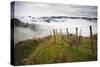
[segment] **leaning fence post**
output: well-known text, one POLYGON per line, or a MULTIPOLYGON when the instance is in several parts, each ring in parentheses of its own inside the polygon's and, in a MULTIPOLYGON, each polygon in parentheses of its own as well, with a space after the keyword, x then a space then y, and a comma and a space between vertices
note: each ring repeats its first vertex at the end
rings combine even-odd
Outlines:
POLYGON ((69 39, 69 35, 68 28, 66 28, 67 35, 68 41, 69 39))
POLYGON ((54 38, 55 44, 57 42, 56 39, 56 32, 54 28, 53 30, 54 38))
POLYGON ((75 41, 76 45, 76 49, 78 50, 78 28, 76 26, 76 41, 75 39, 76 43, 75 41))
POLYGON ((92 29, 92 26, 90 26, 90 33, 91 45, 91 50, 92 54, 94 54, 94 50, 93 41, 92 29))

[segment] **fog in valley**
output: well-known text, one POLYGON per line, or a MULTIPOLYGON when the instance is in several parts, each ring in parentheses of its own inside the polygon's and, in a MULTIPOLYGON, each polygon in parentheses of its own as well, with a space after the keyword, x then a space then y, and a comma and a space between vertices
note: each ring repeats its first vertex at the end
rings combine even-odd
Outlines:
POLYGON ((81 35, 83 36, 87 36, 87 38, 90 34, 89 26, 91 25, 93 29, 93 34, 97 34, 97 7, 95 6, 76 5, 71 5, 59 4, 43 3, 39 3, 23 2, 13 2, 15 3, 10 6, 13 7, 14 7, 15 4, 15 8, 11 10, 13 11, 11 12, 15 12, 13 13, 15 14, 10 17, 15 18, 17 19, 12 19, 16 21, 14 25, 14 43, 16 43, 23 40, 30 39, 34 39, 41 38, 46 36, 53 35, 53 29, 57 29, 57 32, 60 33, 60 29, 62 29, 62 33, 65 34, 66 34, 66 28, 68 28, 69 32, 70 33, 75 34, 76 32, 75 28, 78 27, 78 32, 79 34, 81 30, 81 35))

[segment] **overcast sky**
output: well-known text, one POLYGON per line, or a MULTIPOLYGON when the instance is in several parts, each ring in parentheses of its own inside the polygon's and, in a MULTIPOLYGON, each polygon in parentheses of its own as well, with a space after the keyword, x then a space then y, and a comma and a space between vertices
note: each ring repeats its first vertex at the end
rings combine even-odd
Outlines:
MULTIPOLYGON (((97 7, 95 6, 90 6, 76 5, 70 5, 62 4, 48 3, 44 3, 30 2, 25 2, 15 1, 14 5, 11 6, 14 7, 14 16, 16 17, 21 16, 19 17, 24 16, 76 16, 74 17, 78 16, 93 17, 97 17, 97 7)), ((12 12, 13 14, 13 9, 12 12)))
POLYGON ((87 17, 93 17, 93 18, 97 17, 97 7, 95 6, 90 6, 76 5, 72 5, 60 4, 48 3, 44 3, 28 2, 17 2, 19 1, 12 3, 12 8, 11 12, 13 16, 14 13, 14 16, 22 21, 30 23, 34 23, 35 25, 38 29, 37 31, 34 31, 29 28, 31 27, 23 28, 22 27, 14 28, 14 36, 15 34, 14 38, 16 39, 14 39, 16 42, 24 39, 35 37, 40 37, 45 36, 49 34, 50 34, 50 30, 52 32, 53 29, 57 29, 59 33, 60 31, 59 29, 61 28, 62 29, 62 33, 66 34, 66 28, 70 29, 69 30, 69 33, 74 33, 75 35, 75 29, 77 26, 79 31, 81 28, 82 32, 82 35, 87 36, 89 36, 89 27, 90 25, 93 26, 93 33, 94 35, 97 31, 97 25, 96 21, 91 21, 83 19, 66 19, 66 21, 64 22, 55 22, 57 23, 53 22, 49 23, 45 22, 32 22, 28 21, 29 20, 30 20, 29 16, 35 17, 50 16, 66 16, 73 17, 71 16, 80 17, 78 16, 87 17), (24 19, 23 21, 21 17, 24 17, 24 19), (14 7, 14 11, 13 9, 14 7), (37 34, 38 33, 40 34, 37 34))

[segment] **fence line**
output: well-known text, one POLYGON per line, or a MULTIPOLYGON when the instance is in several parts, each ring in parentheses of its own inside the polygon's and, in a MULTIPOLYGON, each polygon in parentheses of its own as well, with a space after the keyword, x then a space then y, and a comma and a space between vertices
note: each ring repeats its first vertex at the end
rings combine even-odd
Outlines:
MULTIPOLYGON (((77 51, 78 49, 79 44, 80 45, 81 38, 81 34, 82 30, 80 28, 80 33, 79 31, 78 33, 79 29, 77 26, 75 29, 76 32, 75 37, 75 44, 77 51), (79 33, 79 37, 78 35, 79 33)), ((94 50, 94 44, 93 46, 94 42, 93 44, 93 39, 92 26, 87 27, 89 28, 90 32, 91 45, 91 53, 94 54, 95 53, 94 50)), ((53 34, 54 40, 56 44, 59 40, 58 39, 58 34, 57 29, 53 29, 53 34)), ((63 36, 62 29, 60 27, 60 33, 61 41, 63 44, 63 36)), ((66 40, 67 38, 70 42, 70 40, 69 36, 70 38, 68 28, 66 28, 66 33, 67 37, 66 40)), ((68 45, 71 46, 72 49, 72 45, 68 45)), ((49 33, 51 34, 51 32, 49 33)), ((52 35, 51 35, 51 36, 52 36, 52 35)))

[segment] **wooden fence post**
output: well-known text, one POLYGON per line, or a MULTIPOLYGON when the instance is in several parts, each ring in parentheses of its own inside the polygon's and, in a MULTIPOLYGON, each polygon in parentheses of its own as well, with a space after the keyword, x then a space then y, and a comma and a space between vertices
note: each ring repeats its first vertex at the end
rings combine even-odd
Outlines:
POLYGON ((78 28, 76 26, 76 41, 75 39, 76 43, 75 41, 77 51, 78 49, 78 28))
POLYGON ((60 29, 61 40, 63 43, 63 40, 62 29, 60 29))
POLYGON ((91 50, 92 54, 94 54, 94 50, 93 41, 92 29, 92 26, 90 26, 90 33, 91 45, 91 50))
POLYGON ((78 40, 78 44, 80 45, 81 37, 81 30, 80 28, 80 32, 78 40))
POLYGON ((62 29, 60 29, 60 33, 62 37, 62 29))
POLYGON ((55 44, 57 42, 56 39, 56 32, 54 28, 53 30, 54 38, 55 44))
POLYGON ((62 29, 60 29, 61 37, 61 41, 63 45, 64 43, 64 37, 62 31, 62 29))
POLYGON ((58 41, 58 37, 57 28, 56 31, 56 43, 58 41))
POLYGON ((69 35, 68 28, 66 28, 67 35, 68 41, 69 39, 69 35))

